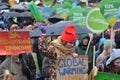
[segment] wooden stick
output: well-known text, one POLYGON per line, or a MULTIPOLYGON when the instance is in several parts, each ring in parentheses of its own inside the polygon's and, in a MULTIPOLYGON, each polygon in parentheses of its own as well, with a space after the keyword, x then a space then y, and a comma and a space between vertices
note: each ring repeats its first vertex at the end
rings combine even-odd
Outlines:
POLYGON ((111 28, 111 36, 110 40, 111 38, 110 47, 110 53, 112 53, 112 43, 114 32, 112 26, 111 28))
POLYGON ((85 53, 85 55, 87 55, 89 47, 90 47, 90 42, 91 44, 92 37, 90 35, 90 39, 88 44, 87 49, 85 53))
POLYGON ((96 46, 94 44, 93 49, 93 68, 95 65, 95 48, 96 46))

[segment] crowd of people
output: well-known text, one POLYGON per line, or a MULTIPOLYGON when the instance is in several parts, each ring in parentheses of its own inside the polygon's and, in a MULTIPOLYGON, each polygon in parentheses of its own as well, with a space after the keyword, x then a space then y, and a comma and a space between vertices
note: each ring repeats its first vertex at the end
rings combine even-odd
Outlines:
MULTIPOLYGON (((120 39, 119 34, 120 36, 120 31, 115 32, 115 36, 114 39, 111 39, 111 33, 107 32, 107 30, 104 32, 99 34, 89 34, 91 33, 76 34, 76 30, 75 25, 67 25, 61 35, 52 35, 50 36, 46 35, 46 31, 45 28, 47 25, 51 25, 63 20, 66 21, 64 19, 54 15, 53 14, 52 21, 49 17, 48 22, 43 21, 41 22, 35 22, 34 17, 18 18, 17 19, 13 17, 4 18, 4 16, 1 16, 0 23, 0 31, 6 31, 4 30, 11 31, 22 30, 26 30, 30 31, 35 29, 38 28, 43 33, 38 37, 33 37, 31 38, 32 42, 32 52, 30 53, 25 53, 21 54, 11 55, 0 56, 0 80, 57 80, 56 76, 57 76, 56 70, 57 66, 56 65, 57 59, 58 57, 72 55, 70 56, 76 57, 80 55, 88 55, 88 70, 87 72, 89 76, 89 74, 93 68, 93 63, 95 63, 94 67, 95 66, 97 67, 98 71, 109 72, 109 73, 120 74, 120 39), (94 52, 93 46, 97 46, 96 47, 94 52), (93 61, 93 58, 95 57, 95 61, 93 61), (104 33, 104 37, 102 34, 104 33)), ((37 5, 40 6, 41 6, 42 3, 41 3, 37 5)), ((53 6, 55 3, 54 1, 53 6)))

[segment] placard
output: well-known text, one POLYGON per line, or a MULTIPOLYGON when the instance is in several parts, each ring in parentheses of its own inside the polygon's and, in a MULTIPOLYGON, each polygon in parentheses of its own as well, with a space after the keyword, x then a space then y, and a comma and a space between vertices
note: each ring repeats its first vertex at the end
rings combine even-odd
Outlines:
POLYGON ((28 52, 32 52, 32 43, 30 37, 29 31, 0 31, 0 55, 10 55, 23 53, 28 52))
POLYGON ((83 55, 78 56, 77 58, 71 57, 73 56, 60 57, 58 58, 57 63, 57 80, 88 80, 87 69, 88 71, 88 56, 86 55, 87 56, 83 55))

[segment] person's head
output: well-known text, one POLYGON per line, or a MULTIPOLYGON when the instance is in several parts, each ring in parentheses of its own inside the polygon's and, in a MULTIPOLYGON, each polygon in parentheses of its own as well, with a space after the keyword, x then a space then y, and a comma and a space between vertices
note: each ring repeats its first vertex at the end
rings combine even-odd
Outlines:
POLYGON ((64 45, 69 48, 75 46, 75 43, 77 39, 76 31, 76 27, 73 25, 68 25, 64 30, 61 35, 61 39, 64 45))
POLYGON ((14 24, 10 27, 10 31, 18 30, 19 28, 20 27, 16 24, 14 24))
POLYGON ((89 36, 85 36, 82 40, 82 44, 86 46, 88 45, 90 39, 89 36))
POLYGON ((110 70, 112 72, 120 72, 120 49, 113 49, 112 52, 112 54, 111 54, 109 59, 107 60, 106 65, 110 70))
POLYGON ((80 34, 78 39, 79 41, 79 45, 86 46, 88 45, 90 38, 88 34, 84 33, 85 34, 80 34))
POLYGON ((104 43, 104 50, 108 52, 108 53, 112 52, 109 50, 112 49, 116 47, 116 44, 114 40, 107 39, 104 43))
POLYGON ((19 58, 19 54, 15 54, 10 56, 15 60, 17 60, 19 58))
POLYGON ((34 29, 34 26, 30 25, 29 24, 26 28, 26 30, 29 30, 30 31, 34 29))
POLYGON ((98 43, 98 52, 101 53, 103 52, 104 44, 104 43, 106 40, 106 38, 101 38, 98 43))

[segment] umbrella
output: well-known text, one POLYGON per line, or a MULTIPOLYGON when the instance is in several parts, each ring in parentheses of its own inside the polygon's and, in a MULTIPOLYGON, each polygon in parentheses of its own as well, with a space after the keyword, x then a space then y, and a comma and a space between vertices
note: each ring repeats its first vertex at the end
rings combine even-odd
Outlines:
POLYGON ((61 21, 65 20, 63 19, 58 16, 53 16, 49 18, 48 17, 48 21, 52 23, 56 23, 60 21, 61 21))
MULTIPOLYGON (((66 26, 72 24, 74 25, 71 21, 61 21, 59 22, 54 24, 46 27, 46 34, 49 35, 61 35, 61 34, 66 26)), ((75 25, 76 29, 77 34, 86 33, 90 33, 92 32, 88 29, 86 28, 88 27, 84 27, 77 25, 75 25)))
POLYGON ((17 5, 14 5, 9 9, 14 10, 27 10, 29 9, 20 4, 15 4, 17 5))
POLYGON ((40 37, 40 36, 42 33, 39 28, 37 28, 35 29, 30 31, 30 36, 31 38, 36 37, 40 37))
POLYGON ((19 14, 21 15, 18 17, 32 17, 32 16, 31 12, 26 11, 19 14))
POLYGON ((7 9, 9 9, 9 7, 5 5, 1 5, 3 6, 0 6, 0 10, 7 9))
MULTIPOLYGON (((70 24, 73 24, 74 25, 71 21, 61 21, 52 25, 46 26, 46 35, 51 35, 49 36, 56 35, 61 35, 61 34, 66 26, 70 24)), ((80 25, 75 25, 76 28, 77 34, 86 33, 92 33, 90 30, 85 27, 79 26, 80 25)), ((38 28, 32 31, 30 31, 30 36, 33 37, 39 37, 42 33, 40 29, 38 28)))
POLYGON ((10 17, 19 17, 20 15, 20 13, 16 12, 5 12, 1 15, 5 17, 5 18, 10 17))

